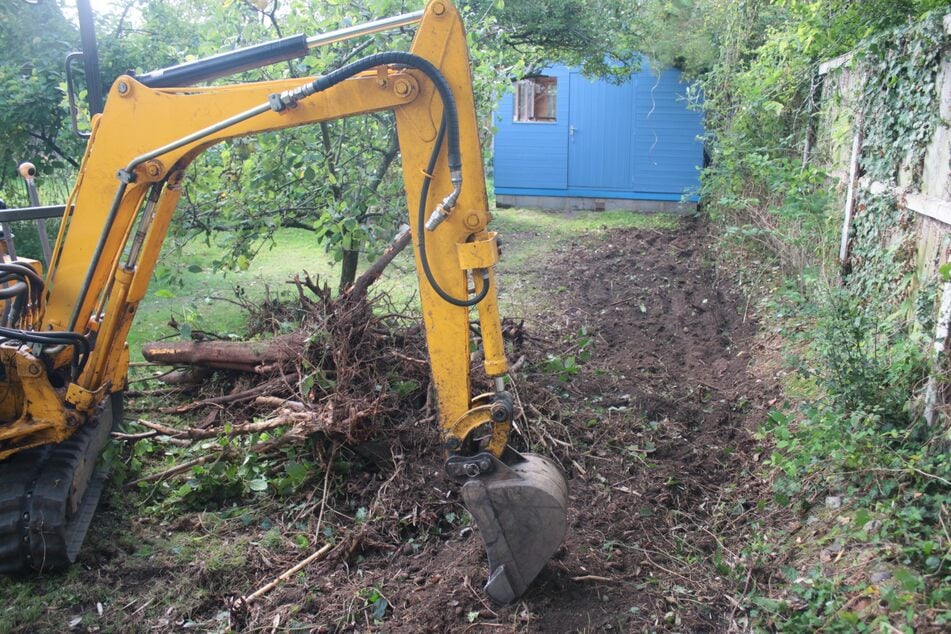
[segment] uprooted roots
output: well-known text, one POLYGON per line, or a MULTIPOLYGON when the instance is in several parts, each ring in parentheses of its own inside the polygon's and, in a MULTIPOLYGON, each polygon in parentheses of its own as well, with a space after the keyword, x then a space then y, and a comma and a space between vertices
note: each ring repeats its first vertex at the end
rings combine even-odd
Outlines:
POLYGON ((410 413, 428 409, 429 374, 424 342, 416 322, 395 311, 381 316, 375 314, 374 302, 359 294, 345 294, 332 299, 329 288, 309 278, 295 279, 297 298, 295 310, 269 300, 256 309, 249 322, 275 336, 260 342, 206 341, 156 345, 145 351, 147 357, 215 369, 247 370, 243 373, 230 372, 201 384, 198 399, 162 409, 162 413, 177 414, 207 410, 209 419, 198 425, 202 431, 187 430, 179 436, 207 437, 227 422, 239 430, 258 431, 262 424, 248 426, 250 419, 264 419, 267 429, 287 427, 286 436, 300 439, 319 432, 337 441, 353 444, 363 443, 379 433, 382 421, 405 418, 410 413), (277 331, 292 314, 304 315, 296 331, 277 335, 277 331))
MULTIPOLYGON (((143 354, 152 361, 192 364, 187 370, 199 370, 200 383, 190 386, 175 385, 146 393, 166 395, 171 391, 182 397, 177 404, 160 407, 158 412, 195 421, 190 426, 169 425, 139 419, 146 432, 116 435, 130 441, 157 437, 178 446, 192 446, 209 438, 259 435, 249 451, 259 454, 316 438, 357 448, 375 438, 397 438, 402 430, 412 425, 415 441, 435 442, 437 413, 431 387, 429 364, 419 319, 394 308, 385 296, 350 292, 333 298, 329 288, 308 277, 294 279, 297 292, 292 305, 267 299, 262 304, 248 305, 253 335, 268 335, 250 342, 210 340, 207 333, 192 333, 193 342, 148 344, 143 354), (287 333, 288 318, 301 315, 299 328, 287 333), (210 377, 210 368, 219 371, 210 377)), ((214 460, 236 460, 242 455, 230 445, 210 445, 213 456, 195 456, 167 470, 143 476, 131 484, 163 480, 214 460)), ((504 322, 503 333, 518 354, 526 336, 521 324, 504 322)), ((477 391, 487 391, 491 386, 474 362, 472 376, 477 391)), ((554 447, 545 436, 525 434, 521 444, 554 447)), ((530 415, 542 417, 537 404, 552 400, 548 394, 532 401, 530 415)), ((478 330, 474 328, 473 343, 479 344, 478 330)), ((516 421, 516 433, 526 429, 516 421)), ((526 362, 523 356, 514 367, 526 362)))
MULTIPOLYGON (((127 486, 174 499, 186 497, 187 506, 208 508, 261 489, 237 486, 226 490, 228 475, 253 463, 256 471, 244 479, 265 477, 267 490, 281 494, 278 498, 256 497, 255 506, 279 524, 282 535, 299 534, 334 546, 307 565, 311 575, 336 576, 357 554, 382 553, 406 555, 405 549, 435 549, 434 542, 457 538, 469 523, 451 485, 440 477, 443 459, 425 344, 419 320, 393 308, 385 297, 348 293, 333 298, 329 289, 307 277, 295 280, 297 292, 293 306, 267 301, 249 319, 274 346, 262 346, 268 355, 252 364, 251 344, 214 341, 217 367, 244 367, 246 371, 220 370, 196 387, 164 387, 179 394, 177 402, 157 408, 175 422, 136 421, 145 431, 131 430, 116 436, 132 442, 148 439, 166 445, 173 462, 132 480, 127 486), (282 483, 308 464, 307 474, 289 490, 282 483), (293 315, 304 315, 299 327, 288 334, 286 324, 293 315), (193 493, 178 493, 197 480, 206 489, 193 493)), ((219 593, 232 598, 232 625, 260 622, 272 601, 256 598, 288 583, 273 583, 304 560, 304 554, 291 552, 277 558, 269 551, 248 576, 219 593)), ((514 385, 518 415, 513 440, 519 448, 532 446, 560 456, 571 443, 563 427, 529 429, 524 415, 539 419, 555 397, 542 386, 514 385)), ((519 323, 505 322, 502 330, 514 353, 516 371, 527 364, 522 349, 530 338, 519 323)), ((473 361, 473 391, 487 391, 492 385, 473 361)), ((482 549, 467 541, 465 554, 478 563, 482 549)), ((193 342, 183 342, 181 348, 207 362, 209 355, 195 353, 193 342)), ((335 585, 358 582, 342 572, 335 585)), ((472 340, 478 349, 478 331, 474 327, 472 340)), ((176 344, 162 343, 163 350, 176 349, 176 344)), ((354 590, 335 589, 342 597, 354 590)))

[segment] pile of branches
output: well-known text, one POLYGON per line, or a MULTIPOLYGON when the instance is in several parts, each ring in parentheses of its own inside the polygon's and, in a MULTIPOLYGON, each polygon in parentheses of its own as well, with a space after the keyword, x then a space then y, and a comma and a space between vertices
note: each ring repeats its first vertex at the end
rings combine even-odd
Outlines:
MULTIPOLYGON (((305 447, 312 460, 323 465, 321 479, 276 514, 289 527, 305 523, 307 536, 322 536, 325 525, 338 535, 301 561, 296 550, 263 560, 253 592, 229 594, 229 618, 243 625, 270 619, 275 612, 263 598, 277 588, 293 581, 305 567, 320 565, 325 573, 360 552, 379 550, 393 553, 408 535, 427 535, 453 529, 455 503, 447 494, 434 498, 431 478, 442 460, 428 358, 420 318, 392 307, 384 295, 368 296, 367 273, 349 290, 335 297, 327 286, 305 274, 291 281, 296 291, 293 301, 247 302, 250 341, 233 341, 196 331, 179 330, 187 339, 146 344, 142 352, 150 364, 175 368, 159 393, 179 392, 176 403, 165 402, 157 410, 175 420, 172 425, 137 419, 144 432, 113 434, 126 441, 153 438, 184 449, 165 453, 177 462, 127 482, 126 487, 155 491, 159 483, 221 468, 223 463, 245 465, 250 457, 270 482, 279 482, 288 464, 300 465, 298 446, 305 447), (351 461, 356 455, 360 470, 336 481, 337 460, 351 461), (365 518, 350 522, 335 509, 365 518), (182 385, 184 379, 200 381, 182 385)), ((505 320, 502 334, 520 351, 527 337, 521 324, 505 320)), ((493 386, 481 372, 472 372, 475 391, 489 391, 493 386)), ((543 390, 541 395, 525 394, 530 403, 542 404, 552 396, 543 390)), ((538 430, 523 442, 550 446, 538 430)), ((513 372, 529 364, 519 355, 512 367, 513 372)), ((210 489, 197 494, 200 499, 219 491, 210 489)), ((543 416, 534 405, 526 404, 534 416, 543 416)), ((259 491, 246 478, 247 491, 259 491)), ((474 343, 478 344, 478 328, 473 328, 474 343)))
MULTIPOLYGON (((409 410, 428 409, 429 372, 422 335, 417 322, 395 312, 379 317, 364 292, 348 292, 334 298, 327 284, 322 285, 307 275, 293 279, 298 294, 294 311, 304 316, 299 328, 292 332, 252 341, 209 339, 206 333, 193 332, 191 341, 157 342, 144 345, 143 354, 148 362, 180 368, 166 377, 169 383, 193 382, 200 388, 214 371, 223 372, 230 387, 225 393, 207 396, 207 390, 199 389, 202 398, 158 410, 163 413, 177 415, 206 411, 205 417, 192 427, 180 430, 139 420, 157 434, 166 435, 175 440, 199 440, 223 434, 226 423, 231 434, 254 433, 286 427, 281 437, 287 441, 300 440, 318 432, 332 439, 349 444, 363 443, 379 432, 381 421, 404 419, 409 410)), ((256 320, 264 325, 280 320, 273 318, 256 320)), ((264 310, 275 310, 276 306, 265 304, 264 310)))
MULTIPOLYGON (((159 413, 191 421, 173 426, 141 419, 135 421, 148 431, 112 435, 128 442, 158 437, 164 443, 197 449, 198 456, 157 473, 147 474, 127 484, 131 487, 191 472, 197 466, 220 461, 235 461, 252 454, 277 456, 286 446, 321 437, 333 447, 345 445, 375 462, 389 462, 388 456, 377 456, 378 448, 370 448, 377 437, 400 435, 407 422, 414 428, 415 445, 438 442, 437 415, 428 359, 420 318, 394 309, 383 294, 371 298, 367 292, 390 262, 411 240, 405 232, 345 291, 335 297, 328 286, 305 274, 292 279, 297 295, 290 303, 268 295, 263 302, 251 302, 239 294, 237 302, 248 310, 248 341, 235 341, 169 323, 185 336, 181 340, 149 343, 141 349, 149 365, 174 368, 152 377, 172 386, 128 395, 178 396, 178 403, 156 408, 159 413), (240 435, 247 440, 239 444, 229 442, 240 435)), ((520 351, 526 337, 521 323, 503 321, 503 336, 520 351)), ((474 367, 471 379, 477 392, 492 390, 492 383, 474 367)), ((511 366, 514 373, 527 361, 523 354, 511 366)), ((479 329, 473 325, 474 344, 479 344, 479 329)), ((527 446, 538 442, 538 438, 525 438, 527 446)), ((522 431, 516 419, 516 434, 522 431)))

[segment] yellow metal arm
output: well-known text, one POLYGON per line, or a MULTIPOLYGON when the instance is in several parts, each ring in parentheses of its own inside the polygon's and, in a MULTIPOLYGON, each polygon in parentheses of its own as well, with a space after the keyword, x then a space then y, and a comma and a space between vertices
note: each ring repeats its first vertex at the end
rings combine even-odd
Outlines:
MULTIPOLYGON (((123 383, 127 365, 125 340, 135 312, 146 291, 180 193, 179 184, 188 165, 206 148, 231 138, 389 109, 395 110, 419 278, 422 309, 442 428, 448 437, 471 433, 475 425, 458 422, 481 420, 473 411, 470 378, 470 309, 445 302, 423 273, 417 212, 425 173, 443 117, 443 103, 426 73, 410 68, 381 66, 362 73, 315 94, 301 98, 293 107, 275 107, 274 95, 301 88, 302 80, 271 81, 220 87, 151 89, 129 77, 120 77, 112 87, 104 113, 94 119, 92 134, 56 245, 47 281, 50 292, 43 324, 46 329, 96 333, 96 344, 78 384, 74 405, 81 409, 106 384, 113 390, 123 383)), ((464 185, 445 221, 424 236, 431 275, 442 290, 455 298, 468 298, 470 273, 477 291, 490 284, 478 307, 489 377, 507 373, 492 268, 498 256, 494 234, 485 231, 489 216, 463 22, 453 7, 435 0, 426 9, 410 52, 432 63, 448 81, 458 110, 458 135, 464 185)), ((444 145, 430 183, 426 208, 431 210, 453 190, 444 145)), ((497 426, 490 450, 499 456, 508 436, 508 426, 497 426)))
POLYGON ((462 485, 459 492, 485 543, 489 567, 485 592, 498 603, 509 603, 523 593, 561 543, 567 526, 568 483, 556 464, 543 456, 519 453, 508 446, 514 400, 501 379, 507 372, 493 271, 499 255, 495 234, 486 230, 489 217, 465 34, 460 16, 445 0, 433 0, 425 9, 410 53, 380 53, 309 81, 291 80, 205 88, 150 88, 172 78, 206 78, 239 66, 259 49, 229 53, 223 66, 219 57, 152 73, 152 78, 120 77, 112 88, 104 113, 95 118, 76 186, 68 203, 45 282, 48 293, 45 312, 40 277, 20 264, 4 264, 28 306, 11 307, 17 325, 0 344, 1 387, 7 395, 0 400, 0 459, 35 445, 65 441, 43 452, 57 468, 34 467, 47 484, 32 491, 24 487, 20 464, 9 462, 6 481, 22 492, 2 517, 1 541, 20 546, 1 553, 0 571, 42 570, 49 560, 61 568, 73 562, 99 495, 92 483, 92 465, 108 438, 112 421, 121 415, 121 400, 109 395, 124 388, 128 366, 127 335, 153 272, 177 202, 185 170, 203 150, 226 139, 388 109, 395 113, 419 282, 421 305, 446 455, 445 473, 462 485), (495 391, 473 397, 470 372, 470 317, 478 312, 487 376, 495 379, 495 391), (64 478, 61 465, 72 465, 64 478))

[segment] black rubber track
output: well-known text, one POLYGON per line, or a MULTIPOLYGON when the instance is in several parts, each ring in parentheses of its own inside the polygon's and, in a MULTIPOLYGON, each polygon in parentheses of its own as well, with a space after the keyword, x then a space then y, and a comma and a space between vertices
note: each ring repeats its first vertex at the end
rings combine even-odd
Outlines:
POLYGON ((0 463, 0 573, 15 573, 29 570, 29 546, 28 542, 29 492, 45 460, 45 456, 49 451, 50 447, 41 447, 20 452, 0 463))
MULTIPOLYGON (((88 507, 97 505, 103 473, 90 469, 91 476, 83 502, 74 514, 69 506, 73 476, 84 460, 97 461, 99 452, 90 449, 101 430, 98 426, 109 422, 101 420, 96 424, 86 425, 63 442, 20 452, 0 463, 0 573, 46 572, 68 567, 75 559, 88 527, 88 520, 93 509, 88 507)), ((111 419, 118 425, 122 417, 121 395, 114 395, 111 419)))

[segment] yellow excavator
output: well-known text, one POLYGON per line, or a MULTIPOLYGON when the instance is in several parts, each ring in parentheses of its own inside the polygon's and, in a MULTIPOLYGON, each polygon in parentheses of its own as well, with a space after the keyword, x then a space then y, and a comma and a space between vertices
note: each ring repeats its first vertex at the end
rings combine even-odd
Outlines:
MULTIPOLYGON (((126 338, 155 267, 189 164, 209 146, 237 137, 389 109, 395 113, 419 282, 419 292, 449 478, 461 484, 461 495, 481 534, 488 556, 487 595, 504 604, 522 595, 561 543, 566 529, 567 487, 564 475, 548 457, 516 453, 508 444, 513 414, 493 270, 500 254, 496 234, 491 231, 464 27, 457 10, 446 0, 432 0, 424 10, 311 37, 299 35, 136 76, 120 76, 110 89, 103 112, 95 116, 75 187, 63 208, 60 228, 46 265, 7 253, 0 264, 2 313, 0 346, 0 571, 8 573, 60 569, 74 562, 92 520, 104 481, 96 462, 121 414, 129 360, 126 338), (312 78, 210 86, 197 84, 248 69, 303 56, 315 46, 418 23, 411 50, 378 53, 312 78), (473 395, 470 377, 470 318, 480 321, 486 374, 495 380, 495 393, 473 395)), ((45 208, 33 207, 0 212, 2 223, 40 217, 45 208)))

